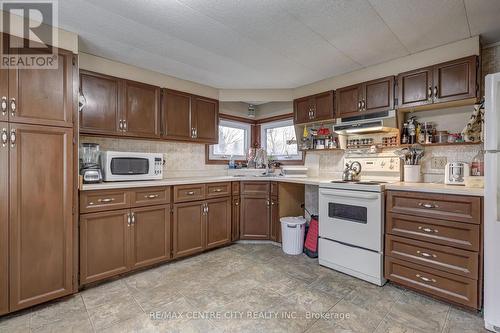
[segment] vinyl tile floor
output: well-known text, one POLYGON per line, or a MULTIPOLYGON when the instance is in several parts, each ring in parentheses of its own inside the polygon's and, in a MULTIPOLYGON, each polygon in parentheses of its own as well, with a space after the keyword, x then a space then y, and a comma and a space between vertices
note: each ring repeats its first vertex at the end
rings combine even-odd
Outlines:
POLYGON ((344 332, 375 332, 379 333, 414 332, 428 333, 433 332, 485 332, 481 315, 465 311, 388 283, 383 287, 378 287, 335 271, 319 266, 318 262, 303 255, 297 256, 284 255, 279 247, 268 244, 235 244, 226 247, 136 273, 83 290, 75 295, 11 315, 0 318, 0 332, 344 332))

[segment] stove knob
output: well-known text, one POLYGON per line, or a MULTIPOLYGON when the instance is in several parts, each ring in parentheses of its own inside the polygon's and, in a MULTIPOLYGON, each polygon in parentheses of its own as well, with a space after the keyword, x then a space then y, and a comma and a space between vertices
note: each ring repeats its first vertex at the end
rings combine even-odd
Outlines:
POLYGON ((383 167, 384 167, 386 163, 384 162, 386 161, 383 161, 379 164, 383 167))
POLYGON ((389 169, 392 169, 390 170, 394 169, 394 165, 392 163, 389 167, 389 169))

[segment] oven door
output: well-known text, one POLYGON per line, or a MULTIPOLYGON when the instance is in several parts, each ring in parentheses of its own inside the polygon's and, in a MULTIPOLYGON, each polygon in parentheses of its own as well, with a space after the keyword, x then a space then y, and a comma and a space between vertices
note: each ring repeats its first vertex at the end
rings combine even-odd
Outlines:
POLYGON ((319 236, 328 239, 349 245, 358 247, 378 252, 382 252, 383 233, 383 193, 320 188, 319 213, 319 236))

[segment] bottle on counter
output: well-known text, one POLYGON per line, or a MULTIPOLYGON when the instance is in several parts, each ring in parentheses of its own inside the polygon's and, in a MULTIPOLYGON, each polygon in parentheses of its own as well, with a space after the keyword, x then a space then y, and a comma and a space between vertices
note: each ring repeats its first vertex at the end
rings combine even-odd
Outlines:
POLYGON ((476 154, 472 160, 471 167, 471 175, 474 176, 484 176, 484 154, 482 150, 476 154))

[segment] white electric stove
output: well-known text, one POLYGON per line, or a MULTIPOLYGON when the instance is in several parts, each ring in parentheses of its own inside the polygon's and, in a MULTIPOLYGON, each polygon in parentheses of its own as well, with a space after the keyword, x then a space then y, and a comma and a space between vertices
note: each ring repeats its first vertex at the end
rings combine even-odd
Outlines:
POLYGON ((361 180, 356 182, 348 182, 340 180, 326 181, 319 185, 319 264, 342 272, 381 286, 386 282, 383 272, 384 216, 384 196, 385 184, 401 181, 401 166, 400 161, 397 157, 383 156, 381 157, 370 157, 346 158, 346 162, 358 161, 361 165, 361 180))

